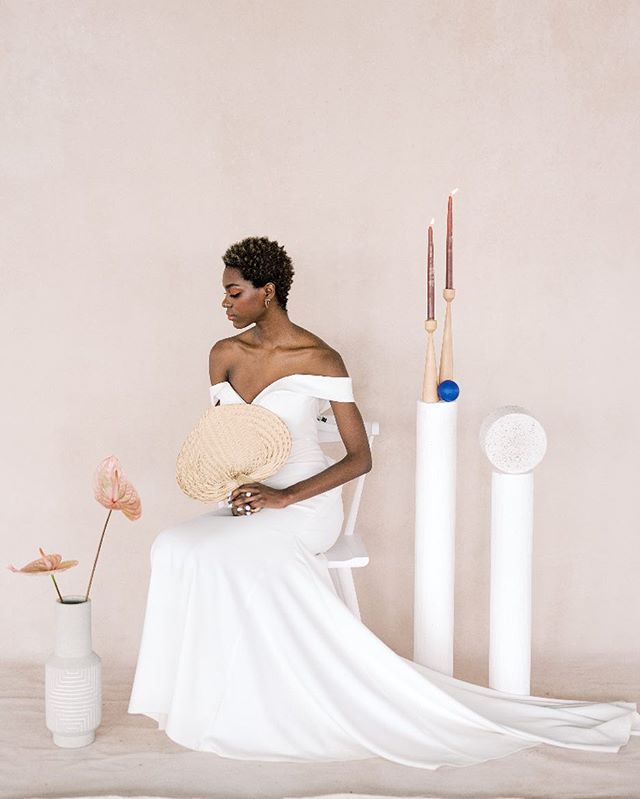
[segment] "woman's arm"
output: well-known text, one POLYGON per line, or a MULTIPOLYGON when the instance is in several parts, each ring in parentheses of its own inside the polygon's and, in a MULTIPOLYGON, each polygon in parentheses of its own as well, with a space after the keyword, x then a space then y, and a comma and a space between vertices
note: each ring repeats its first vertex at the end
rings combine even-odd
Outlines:
POLYGON ((314 496, 346 483, 371 470, 372 466, 372 457, 365 426, 359 410, 355 402, 343 402, 331 401, 331 405, 341 437, 347 451, 342 459, 321 472, 284 489, 288 505, 314 496))

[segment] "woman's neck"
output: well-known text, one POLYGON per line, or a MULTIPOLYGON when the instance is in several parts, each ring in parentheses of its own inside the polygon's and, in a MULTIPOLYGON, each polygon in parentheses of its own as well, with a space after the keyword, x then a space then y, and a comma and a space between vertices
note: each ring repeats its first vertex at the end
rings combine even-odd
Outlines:
POLYGON ((286 311, 282 309, 278 310, 274 309, 269 314, 265 314, 262 319, 257 320, 253 328, 249 331, 254 343, 264 349, 274 349, 292 344, 297 333, 298 326, 291 322, 286 311))

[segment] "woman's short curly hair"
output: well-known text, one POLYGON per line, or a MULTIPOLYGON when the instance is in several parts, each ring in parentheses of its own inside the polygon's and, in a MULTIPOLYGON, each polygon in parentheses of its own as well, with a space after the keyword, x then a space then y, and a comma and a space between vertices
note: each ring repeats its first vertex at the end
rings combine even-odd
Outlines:
POLYGON ((292 283, 294 271, 291 259, 277 241, 272 241, 265 237, 249 237, 230 246, 222 257, 225 267, 238 269, 244 279, 249 281, 256 287, 261 287, 270 282, 274 283, 278 302, 282 308, 286 310, 288 294, 292 283))

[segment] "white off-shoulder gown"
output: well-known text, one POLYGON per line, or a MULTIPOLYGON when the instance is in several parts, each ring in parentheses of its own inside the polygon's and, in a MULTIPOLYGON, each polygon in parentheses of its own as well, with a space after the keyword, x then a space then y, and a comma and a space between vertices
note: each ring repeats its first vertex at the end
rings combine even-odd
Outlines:
MULTIPOLYGON (((271 761, 337 761, 382 757, 399 763, 427 769, 475 764, 545 743, 561 747, 615 753, 634 735, 640 735, 640 715, 631 701, 593 702, 508 694, 444 675, 399 656, 356 619, 335 593, 323 553, 337 540, 343 520, 341 486, 281 509, 264 508, 253 515, 233 517, 230 507, 218 508, 159 533, 152 544, 150 581, 138 660, 128 712, 152 717, 171 739, 184 747, 232 758, 271 761)), ((277 473, 262 482, 277 488, 285 488, 327 468, 331 463, 318 444, 316 416, 329 407, 329 401, 353 402, 351 378, 294 373, 267 385, 252 402, 277 414, 289 427, 292 438, 290 457, 277 473)), ((210 386, 212 403, 245 403, 228 381, 210 386)))

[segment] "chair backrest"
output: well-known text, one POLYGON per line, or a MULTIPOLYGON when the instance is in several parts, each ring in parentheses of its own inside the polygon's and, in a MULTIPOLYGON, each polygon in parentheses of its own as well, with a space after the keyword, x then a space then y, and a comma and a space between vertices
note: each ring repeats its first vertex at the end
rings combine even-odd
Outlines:
MULTIPOLYGON (((324 413, 317 416, 318 430, 318 438, 320 442, 341 442, 342 440, 335 418, 332 414, 324 413)), ((365 479, 367 473, 359 476, 356 480, 354 491, 344 529, 342 535, 353 535, 365 479)), ((379 422, 363 420, 371 450, 372 450, 375 436, 379 434, 379 422)), ((334 463, 338 461, 327 455, 328 459, 334 463)))

